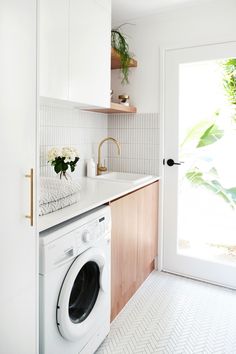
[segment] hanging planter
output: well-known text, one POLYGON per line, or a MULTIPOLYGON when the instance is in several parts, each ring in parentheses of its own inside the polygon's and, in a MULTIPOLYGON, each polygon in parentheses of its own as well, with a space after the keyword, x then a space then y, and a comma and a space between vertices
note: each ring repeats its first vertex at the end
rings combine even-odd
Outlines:
POLYGON ((132 59, 132 55, 129 51, 129 46, 126 37, 121 31, 120 29, 123 25, 120 26, 111 30, 111 45, 118 54, 120 56, 121 68, 122 79, 121 83, 124 84, 128 84, 129 82, 129 65, 132 59))

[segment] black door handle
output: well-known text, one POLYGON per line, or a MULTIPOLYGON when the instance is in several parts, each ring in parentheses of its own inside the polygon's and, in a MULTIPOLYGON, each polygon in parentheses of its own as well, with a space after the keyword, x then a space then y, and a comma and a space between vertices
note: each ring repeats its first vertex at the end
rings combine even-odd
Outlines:
POLYGON ((170 166, 176 165, 180 165, 184 162, 176 162, 172 159, 168 159, 167 161, 167 165, 170 166))

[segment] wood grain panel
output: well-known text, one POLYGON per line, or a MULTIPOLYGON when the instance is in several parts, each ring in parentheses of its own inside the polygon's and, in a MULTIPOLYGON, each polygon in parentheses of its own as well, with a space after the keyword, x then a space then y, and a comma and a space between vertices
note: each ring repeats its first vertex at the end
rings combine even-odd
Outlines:
POLYGON ((111 319, 113 320, 133 295, 154 268, 154 259, 157 254, 157 239, 158 217, 158 181, 152 184, 136 191, 111 203, 112 223, 112 234, 111 269, 111 319))
POLYGON ((112 306, 111 315, 112 319, 116 316, 134 293, 136 290, 137 268, 137 193, 133 193, 111 203, 112 221, 112 246, 111 255, 112 259, 111 274, 111 286, 112 306))
POLYGON ((138 254, 137 259, 138 263, 137 265, 138 273, 137 271, 138 276, 137 281, 139 287, 154 268, 154 260, 157 254, 158 227, 158 198, 159 186, 157 182, 137 191, 138 203, 138 254))
MULTIPOLYGON (((119 54, 118 54, 114 48, 111 48, 111 67, 112 71, 114 69, 120 69, 121 67, 121 62, 119 54)), ((137 67, 137 61, 135 59, 131 59, 129 65, 129 67, 137 67)))
POLYGON ((137 108, 133 106, 125 106, 118 103, 111 102, 109 108, 95 108, 83 109, 86 111, 90 111, 98 113, 103 113, 107 114, 116 113, 135 113, 137 112, 137 108))

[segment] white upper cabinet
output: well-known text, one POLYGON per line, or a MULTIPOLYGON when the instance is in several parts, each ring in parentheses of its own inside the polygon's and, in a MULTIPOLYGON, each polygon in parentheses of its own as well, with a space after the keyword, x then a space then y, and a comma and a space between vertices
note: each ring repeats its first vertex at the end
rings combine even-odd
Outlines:
POLYGON ((40 0, 40 58, 40 95, 43 96, 66 100, 68 99, 69 61, 69 0, 40 0))
POLYGON ((100 106, 108 107, 110 100, 110 42, 111 20, 111 9, 110 1, 104 0, 70 0, 70 77, 69 96, 71 101, 100 106))
POLYGON ((40 95, 53 98, 67 100, 88 106, 95 106, 108 107, 110 102, 110 42, 111 20, 111 0, 40 0, 40 95))

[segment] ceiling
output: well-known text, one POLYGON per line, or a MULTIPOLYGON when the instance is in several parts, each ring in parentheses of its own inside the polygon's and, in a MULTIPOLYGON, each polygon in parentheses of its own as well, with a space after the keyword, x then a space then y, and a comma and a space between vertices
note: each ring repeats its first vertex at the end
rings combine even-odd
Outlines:
POLYGON ((112 20, 113 24, 117 25, 122 23, 127 20, 136 18, 143 17, 169 9, 178 7, 182 5, 197 2, 201 2, 201 0, 112 0, 112 20))

